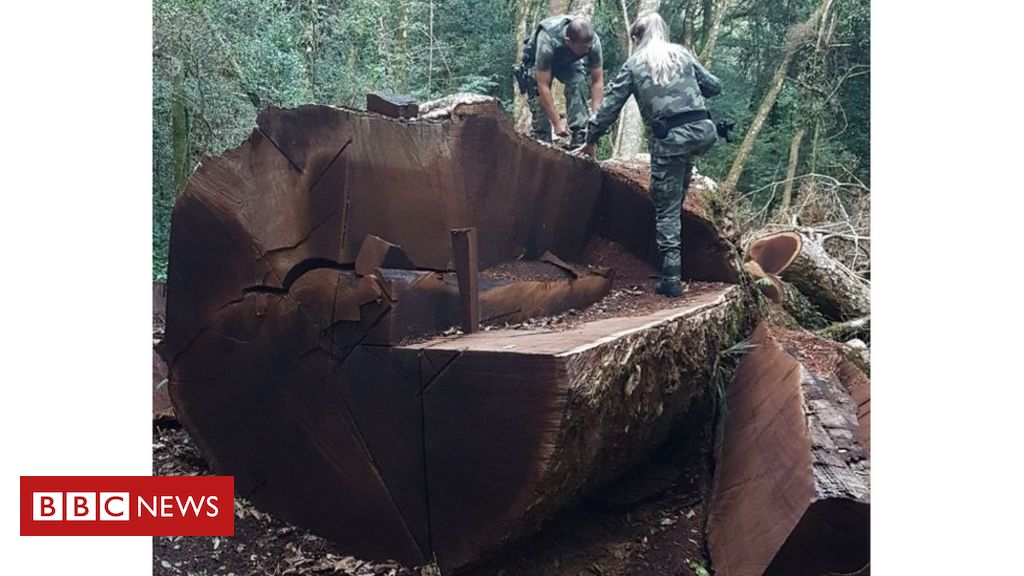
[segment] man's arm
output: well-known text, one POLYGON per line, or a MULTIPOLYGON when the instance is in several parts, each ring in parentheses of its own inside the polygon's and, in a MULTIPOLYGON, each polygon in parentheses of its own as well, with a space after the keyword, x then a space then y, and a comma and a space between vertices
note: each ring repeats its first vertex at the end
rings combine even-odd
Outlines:
POLYGON ((554 129, 555 135, 564 136, 570 134, 565 120, 560 118, 556 110, 551 90, 552 82, 552 61, 554 53, 554 42, 544 30, 539 30, 536 39, 535 68, 535 76, 541 108, 547 116, 554 129))
POLYGON ((621 110, 633 92, 632 77, 628 64, 624 64, 609 86, 606 94, 607 98, 602 100, 600 105, 588 121, 587 128, 587 136, 586 140, 588 144, 595 144, 604 133, 618 117, 621 110))
POLYGON ((565 120, 559 117, 554 105, 554 101, 551 89, 552 83, 552 74, 550 70, 543 70, 536 68, 535 74, 541 107, 547 116, 553 127, 556 134, 562 137, 570 133, 565 120))
POLYGON ((591 80, 591 102, 592 110, 596 111, 601 106, 603 98, 603 68, 599 67, 590 70, 591 80))

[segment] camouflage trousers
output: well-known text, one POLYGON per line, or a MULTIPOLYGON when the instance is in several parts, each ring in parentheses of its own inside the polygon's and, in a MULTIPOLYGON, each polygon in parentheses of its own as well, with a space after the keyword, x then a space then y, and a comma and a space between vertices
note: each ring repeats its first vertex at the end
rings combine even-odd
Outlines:
POLYGON ((692 173, 692 157, 687 155, 675 156, 651 156, 651 173, 650 192, 655 211, 656 240, 660 255, 663 279, 667 281, 681 280, 681 218, 682 206, 686 196, 692 173))
MULTIPOLYGON (((573 144, 582 145, 588 118, 587 99, 587 72, 582 62, 578 62, 568 68, 551 70, 553 77, 563 83, 565 87, 566 115, 566 122, 573 135, 573 144)), ((528 102, 532 118, 532 125, 531 136, 537 140, 550 143, 552 139, 552 128, 549 119, 541 106, 539 94, 533 89, 528 96, 528 102)), ((536 72, 532 69, 528 72, 531 76, 536 72)))

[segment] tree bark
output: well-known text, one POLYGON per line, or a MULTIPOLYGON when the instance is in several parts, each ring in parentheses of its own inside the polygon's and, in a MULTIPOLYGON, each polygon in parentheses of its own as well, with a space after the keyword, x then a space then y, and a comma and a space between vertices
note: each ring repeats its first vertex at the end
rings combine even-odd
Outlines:
POLYGON ((794 135, 791 142, 789 160, 786 177, 781 203, 778 210, 783 215, 788 215, 792 200, 792 192, 795 175, 799 160, 799 149, 807 129, 801 126, 794 135))
MULTIPOLYGON (((630 22, 628 11, 625 0, 620 0, 620 5, 623 22, 622 33, 620 36, 620 44, 627 47, 627 57, 633 53, 633 49, 632 38, 629 32, 630 22)), ((621 118, 616 125, 612 157, 621 157, 621 152, 623 140, 624 123, 621 118)), ((631 98, 626 105, 627 109, 631 103, 635 104, 631 98)))
POLYGON ((399 0, 397 3, 398 18, 396 50, 397 61, 398 63, 395 70, 397 90, 401 93, 406 95, 409 91, 408 74, 409 64, 408 41, 409 11, 409 6, 407 0, 399 0))
POLYGON ((305 46, 307 78, 309 85, 309 97, 311 101, 317 101, 317 95, 316 88, 317 82, 316 69, 319 50, 319 46, 317 34, 318 16, 317 0, 310 0, 308 11, 308 24, 309 28, 305 46))
MULTIPOLYGON (((532 32, 534 12, 532 8, 535 0, 517 0, 516 5, 516 45, 515 61, 517 65, 521 61, 524 42, 532 32)), ((514 111, 514 123, 516 131, 520 133, 526 133, 530 131, 532 118, 526 95, 519 92, 515 79, 513 77, 514 111)))
POLYGON ((835 323, 819 331, 820 336, 836 341, 843 342, 856 338, 870 343, 870 316, 863 317, 844 322, 835 323))
MULTIPOLYGON (((645 151, 646 147, 644 140, 644 125, 635 98, 630 97, 625 106, 619 120, 621 127, 621 135, 617 146, 613 153, 613 157, 620 159, 629 159, 645 151)), ((661 0, 641 0, 637 18, 651 12, 655 12, 660 8, 661 0)), ((627 22, 627 35, 629 25, 627 22)))
POLYGON ((812 301, 827 318, 837 321, 845 321, 870 315, 870 287, 864 280, 849 270, 829 255, 820 242, 804 234, 802 246, 798 256, 782 274, 782 278, 790 282, 812 301))
POLYGON ((789 69, 796 55, 807 41, 815 35, 817 25, 831 0, 824 0, 805 22, 791 26, 788 32, 781 61, 769 84, 768 90, 761 103, 739 147, 733 163, 725 180, 722 184, 723 192, 728 195, 736 189, 738 182, 757 137, 782 88, 789 69))
POLYGON ((185 70, 180 60, 174 59, 176 66, 172 79, 171 125, 173 189, 175 197, 185 189, 192 166, 190 146, 191 136, 191 125, 184 84, 185 80, 185 70))
POLYGON ((682 44, 693 52, 694 49, 694 22, 697 0, 686 0, 682 23, 682 44))
MULTIPOLYGON (((704 44, 699 55, 699 59, 705 67, 710 67, 712 58, 720 31, 723 19, 729 7, 731 0, 712 0, 710 3, 714 10, 714 16, 711 22, 710 28, 706 30, 704 44)), ((705 23, 709 18, 705 15, 705 23)))

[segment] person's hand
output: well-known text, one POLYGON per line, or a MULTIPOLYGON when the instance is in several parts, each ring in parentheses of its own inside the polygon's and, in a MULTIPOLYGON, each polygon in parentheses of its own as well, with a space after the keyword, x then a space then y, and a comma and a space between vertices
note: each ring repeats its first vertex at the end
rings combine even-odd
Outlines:
POLYGON ((585 155, 592 158, 595 156, 596 148, 596 144, 585 144, 575 149, 572 152, 572 154, 580 156, 585 155))
POLYGON ((554 131, 556 135, 562 137, 570 135, 570 131, 564 118, 559 118, 553 125, 554 131))

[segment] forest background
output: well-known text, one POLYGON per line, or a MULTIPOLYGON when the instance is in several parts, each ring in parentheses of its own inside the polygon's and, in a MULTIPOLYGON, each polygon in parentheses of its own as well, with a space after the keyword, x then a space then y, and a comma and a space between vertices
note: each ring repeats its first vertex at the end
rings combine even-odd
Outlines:
MULTIPOLYGON (((744 229, 754 230, 798 224, 826 234, 849 267, 870 279, 870 33, 869 2, 861 0, 321 0, 153 0, 153 276, 158 280, 165 278, 171 207, 199 160, 239 145, 255 125, 256 114, 267 106, 291 107, 311 103, 363 108, 367 92, 379 90, 408 94, 425 101, 461 91, 495 96, 521 129, 528 127, 528 109, 515 90, 511 70, 520 56, 522 39, 548 14, 573 13, 590 16, 601 39, 608 82, 631 52, 627 26, 643 11, 657 10, 669 24, 672 40, 689 47, 723 83, 723 94, 709 101, 713 116, 737 121, 734 142, 720 141, 698 164, 699 171, 720 183, 723 196, 732 204, 744 229)), ((644 153, 643 127, 630 105, 600 146, 598 160, 644 153)))

